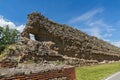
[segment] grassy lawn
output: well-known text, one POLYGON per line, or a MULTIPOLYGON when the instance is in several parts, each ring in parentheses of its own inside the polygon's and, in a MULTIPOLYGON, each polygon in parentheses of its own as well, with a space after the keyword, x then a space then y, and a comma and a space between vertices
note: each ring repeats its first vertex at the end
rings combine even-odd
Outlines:
POLYGON ((116 62, 118 63, 106 64, 99 65, 93 66, 77 67, 76 69, 76 72, 77 80, 101 80, 106 77, 116 72, 120 71, 120 63, 116 62))

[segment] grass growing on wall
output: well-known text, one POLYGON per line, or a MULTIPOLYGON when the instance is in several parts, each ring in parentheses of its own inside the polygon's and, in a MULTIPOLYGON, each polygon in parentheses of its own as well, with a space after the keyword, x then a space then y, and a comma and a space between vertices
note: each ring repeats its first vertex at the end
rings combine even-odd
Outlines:
POLYGON ((114 73, 120 71, 120 63, 118 62, 116 63, 109 64, 105 64, 93 66, 78 67, 76 69, 76 74, 77 80, 100 80, 104 79, 104 78, 109 76, 114 73))

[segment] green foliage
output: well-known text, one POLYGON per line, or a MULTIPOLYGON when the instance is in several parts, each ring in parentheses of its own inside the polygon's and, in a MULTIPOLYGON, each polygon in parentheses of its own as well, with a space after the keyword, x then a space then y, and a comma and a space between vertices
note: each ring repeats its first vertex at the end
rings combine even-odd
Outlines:
POLYGON ((0 28, 0 42, 1 44, 2 38, 3 28, 1 26, 0 28))
POLYGON ((10 29, 8 25, 4 27, 4 28, 0 26, 0 51, 3 51, 6 45, 13 44, 17 42, 19 38, 18 35, 19 35, 19 31, 18 31, 15 29, 10 29))
POLYGON ((58 60, 53 63, 56 65, 58 65, 65 64, 61 61, 58 60))
POLYGON ((6 45, 7 44, 11 44, 15 43, 18 39, 18 36, 19 32, 15 29, 10 29, 9 26, 7 26, 4 28, 0 27, 0 44, 6 45))

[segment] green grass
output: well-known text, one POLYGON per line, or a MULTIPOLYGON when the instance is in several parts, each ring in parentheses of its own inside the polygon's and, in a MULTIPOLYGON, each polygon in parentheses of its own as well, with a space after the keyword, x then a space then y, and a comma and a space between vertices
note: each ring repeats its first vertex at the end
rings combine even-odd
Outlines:
POLYGON ((120 71, 120 63, 119 62, 110 64, 105 64, 93 66, 78 67, 76 69, 76 74, 77 80, 101 80, 106 77, 109 76, 114 73, 120 71))
POLYGON ((4 53, 1 53, 0 56, 0 60, 1 62, 2 58, 6 56, 8 54, 4 53))

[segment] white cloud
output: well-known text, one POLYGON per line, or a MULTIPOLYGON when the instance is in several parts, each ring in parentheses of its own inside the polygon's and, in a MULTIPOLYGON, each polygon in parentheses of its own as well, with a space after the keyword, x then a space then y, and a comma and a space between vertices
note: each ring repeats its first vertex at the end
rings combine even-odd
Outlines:
POLYGON ((21 33, 22 31, 25 26, 26 25, 18 25, 20 26, 15 25, 15 23, 10 21, 3 18, 4 17, 0 15, 0 26, 3 27, 7 25, 9 25, 10 28, 13 28, 19 30, 21 33))
POLYGON ((84 14, 73 19, 69 21, 69 23, 73 23, 83 21, 85 21, 92 18, 93 17, 97 14, 103 12, 103 8, 97 8, 99 9, 92 10, 84 14))
POLYGON ((30 34, 30 39, 35 40, 35 36, 32 34, 30 34))
POLYGON ((108 31, 106 32, 111 32, 115 30, 116 29, 111 28, 113 27, 105 23, 102 19, 99 19, 95 21, 93 19, 91 22, 87 22, 88 25, 92 27, 95 27, 104 28, 102 29, 108 31))
POLYGON ((99 38, 103 37, 100 35, 100 29, 96 27, 94 27, 92 28, 81 29, 84 31, 90 33, 90 35, 95 36, 99 38))
POLYGON ((112 35, 110 32, 109 34, 107 33, 102 36, 104 37, 111 37, 112 35))
MULTIPOLYGON (((4 26, 9 25, 9 27, 13 29, 17 29, 18 31, 22 32, 25 26, 26 25, 21 24, 23 25, 17 25, 19 26, 15 25, 15 23, 10 21, 3 18, 4 17, 0 15, 0 26, 2 27, 6 27, 4 26)), ((30 38, 33 40, 35 40, 34 35, 30 34, 30 38)))
POLYGON ((112 42, 112 44, 118 47, 120 47, 120 41, 115 41, 117 42, 112 42))
POLYGON ((26 25, 19 25, 21 26, 17 26, 17 30, 21 32, 22 32, 25 26, 26 25))
POLYGON ((112 35, 111 31, 112 32, 116 30, 112 28, 113 27, 107 24, 102 20, 98 20, 94 21, 92 20, 91 22, 87 22, 86 25, 90 27, 87 28, 91 31, 90 34, 92 35, 103 39, 107 37, 111 37, 112 35), (95 35, 98 34, 100 35, 95 35), (92 28, 92 32, 91 30, 92 28))
POLYGON ((73 24, 73 26, 76 25, 82 26, 81 25, 85 27, 80 28, 80 27, 78 28, 84 31, 93 36, 95 36, 102 39, 105 39, 112 36, 112 32, 116 30, 113 28, 114 27, 106 23, 103 19, 98 17, 100 14, 101 13, 103 13, 104 9, 102 8, 96 8, 98 9, 87 11, 89 12, 84 13, 84 14, 77 17, 73 19, 69 20, 69 24, 73 24))

